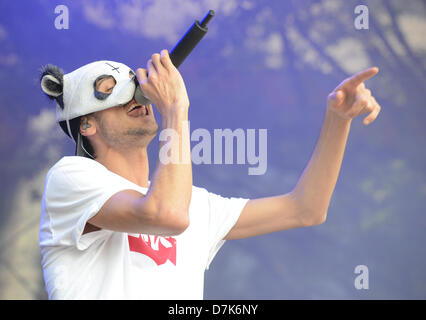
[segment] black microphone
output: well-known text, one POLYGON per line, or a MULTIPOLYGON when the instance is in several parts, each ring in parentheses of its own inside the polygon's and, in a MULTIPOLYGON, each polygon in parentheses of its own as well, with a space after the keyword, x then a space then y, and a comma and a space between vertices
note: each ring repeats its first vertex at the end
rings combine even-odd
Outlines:
MULTIPOLYGON (((172 62, 176 68, 178 68, 201 40, 204 37, 208 30, 207 25, 214 16, 215 14, 213 10, 209 10, 209 11, 202 20, 200 23, 198 20, 195 21, 171 51, 169 55, 172 62)), ((149 99, 145 97, 141 89, 136 77, 135 76, 135 80, 137 84, 134 97, 136 101, 140 104, 145 105, 153 103, 149 99)))
POLYGON ((204 37, 208 30, 207 25, 214 16, 214 10, 209 10, 209 11, 200 23, 197 19, 175 46, 170 53, 171 60, 177 69, 182 63, 185 59, 191 52, 200 41, 204 37))

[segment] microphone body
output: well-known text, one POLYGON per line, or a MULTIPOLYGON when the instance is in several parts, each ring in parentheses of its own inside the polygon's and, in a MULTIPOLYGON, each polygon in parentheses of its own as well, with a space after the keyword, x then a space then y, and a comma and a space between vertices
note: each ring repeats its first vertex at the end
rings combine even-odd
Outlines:
MULTIPOLYGON (((195 21, 171 51, 169 55, 172 62, 177 69, 192 51, 205 35, 208 30, 207 25, 214 15, 214 10, 209 10, 209 11, 200 23, 198 20, 195 21)), ((141 89, 139 84, 137 84, 134 97, 137 102, 144 105, 150 104, 152 103, 144 94, 141 89)), ((135 81, 137 82, 136 76, 135 81)))

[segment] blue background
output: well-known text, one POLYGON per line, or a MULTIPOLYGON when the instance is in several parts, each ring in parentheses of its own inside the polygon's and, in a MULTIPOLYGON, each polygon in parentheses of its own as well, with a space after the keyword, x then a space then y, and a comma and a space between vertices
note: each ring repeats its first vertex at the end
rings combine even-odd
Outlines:
MULTIPOLYGON (((345 1, 333 0, 311 1, 162 0, 150 1, 37 1, 0 1, 0 146, 1 150, 0 215, 0 299, 45 299, 38 244, 38 227, 40 216, 40 203, 46 171, 63 156, 74 154, 74 145, 55 124, 55 107, 41 92, 39 85, 39 68, 46 63, 54 64, 69 72, 89 62, 105 59, 120 61, 134 68, 144 67, 151 54, 165 48, 170 49, 196 18, 200 20, 209 9, 217 11, 207 35, 180 68, 189 93, 191 132, 197 128, 268 129, 268 166, 265 175, 256 176, 248 175, 249 165, 194 165, 194 184, 222 195, 254 198, 285 193, 292 189, 310 158, 323 122, 327 95, 346 77, 371 66, 379 66, 380 73, 366 83, 382 107, 379 117, 371 126, 364 127, 360 118, 353 121, 341 171, 330 206, 326 223, 315 227, 284 231, 248 239, 227 242, 206 273, 205 299, 426 299, 425 205, 426 191, 425 143, 426 7, 424 1, 345 1), (363 3, 369 8, 369 30, 356 30, 354 7, 363 3), (369 270, 369 290, 357 290, 354 285, 356 265, 366 265, 369 270), (55 29, 55 6, 65 4, 69 10, 69 30, 55 29)), ((150 148, 152 173, 159 150, 156 139, 150 148)))

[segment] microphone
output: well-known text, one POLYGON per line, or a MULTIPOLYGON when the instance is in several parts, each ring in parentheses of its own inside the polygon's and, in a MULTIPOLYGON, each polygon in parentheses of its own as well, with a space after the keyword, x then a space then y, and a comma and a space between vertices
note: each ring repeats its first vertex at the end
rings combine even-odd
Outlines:
MULTIPOLYGON (((204 37, 208 30, 207 25, 214 16, 215 14, 213 10, 209 10, 207 14, 204 17, 200 23, 197 19, 187 31, 174 47, 171 51, 169 55, 172 62, 176 68, 178 68, 201 40, 204 37)), ((135 81, 137 84, 134 97, 136 101, 140 104, 145 105, 153 103, 144 95, 141 89, 136 77, 135 76, 135 81)))
POLYGON ((177 68, 182 64, 185 59, 191 52, 200 41, 204 37, 208 30, 207 25, 214 16, 214 11, 210 9, 201 22, 201 24, 197 19, 175 46, 170 53, 170 57, 172 62, 175 66, 177 68))

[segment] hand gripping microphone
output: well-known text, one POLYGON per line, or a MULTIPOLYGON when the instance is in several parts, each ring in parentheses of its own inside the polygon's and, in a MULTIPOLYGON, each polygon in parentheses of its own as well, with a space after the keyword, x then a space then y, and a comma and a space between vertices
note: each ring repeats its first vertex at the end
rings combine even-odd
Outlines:
MULTIPOLYGON (((197 19, 174 47, 171 51, 169 55, 172 62, 177 69, 180 66, 186 58, 205 35, 208 30, 207 25, 214 16, 214 11, 210 9, 200 23, 197 19)), ((152 103, 144 94, 141 89, 136 77, 134 78, 137 83, 134 98, 138 103, 143 105, 152 104, 152 103)))

